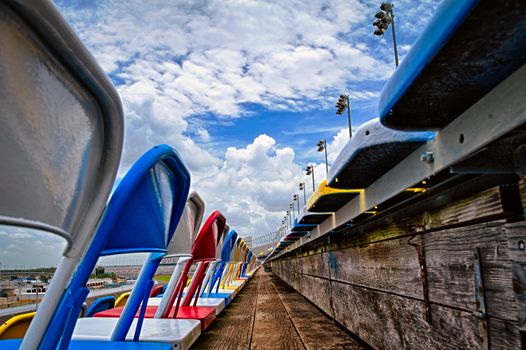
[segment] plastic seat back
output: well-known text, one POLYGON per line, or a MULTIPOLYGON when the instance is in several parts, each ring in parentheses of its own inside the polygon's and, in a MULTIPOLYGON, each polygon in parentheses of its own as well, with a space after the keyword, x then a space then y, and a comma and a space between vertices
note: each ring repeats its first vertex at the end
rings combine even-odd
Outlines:
POLYGON ((197 192, 192 192, 187 199, 184 211, 175 233, 168 247, 168 253, 160 264, 175 264, 174 270, 167 285, 162 299, 154 315, 155 318, 162 318, 169 304, 175 289, 187 264, 191 264, 191 251, 194 241, 200 229, 205 209, 205 202, 197 192))
POLYGON ((215 260, 217 242, 221 237, 224 231, 224 227, 226 226, 226 218, 218 211, 214 211, 208 218, 198 235, 192 249, 192 262, 200 262, 200 264, 195 272, 184 300, 183 305, 189 306, 193 295, 201 290, 203 280, 205 279, 206 269, 209 263, 215 260))
POLYGON ((33 319, 36 312, 31 312, 29 313, 25 313, 20 315, 14 316, 5 322, 0 326, 0 340, 9 339, 14 339, 23 338, 26 333, 28 328, 30 324, 33 319))
POLYGON ((123 138, 123 118, 120 100, 116 91, 104 73, 50 1, 31 2, 15 0, 7 0, 0 3, 0 102, 2 108, 0 134, 0 160, 2 167, 0 174, 0 224, 37 229, 62 237, 68 242, 53 279, 23 342, 22 349, 36 349, 71 275, 87 248, 111 190, 117 171, 121 155, 123 138))
POLYGON ((226 267, 230 260, 230 255, 233 248, 236 242, 238 236, 236 230, 231 230, 225 238, 222 246, 220 258, 221 258, 221 262, 218 268, 213 277, 211 284, 211 288, 216 287, 216 292, 218 292, 220 286, 220 282, 222 278, 226 267))
POLYGON ((230 231, 231 233, 230 226, 227 224, 226 224, 222 234, 216 245, 216 258, 222 260, 222 255, 223 251, 222 250, 224 246, 225 242, 228 238, 230 231))
POLYGON ((240 260, 242 263, 239 268, 238 271, 237 276, 240 277, 243 275, 245 266, 246 266, 247 262, 247 258, 249 250, 249 248, 245 241, 243 240, 241 249, 240 260))
POLYGON ((241 252, 241 247, 243 240, 242 238, 238 236, 230 253, 230 257, 229 260, 230 262, 227 273, 222 283, 223 287, 226 283, 227 286, 230 283, 235 275, 237 266, 241 252))
POLYGON ((197 260, 211 259, 215 258, 215 250, 217 241, 222 234, 226 221, 225 217, 218 211, 214 211, 208 218, 199 233, 192 248, 192 254, 194 261, 197 260))
MULTIPOLYGON (((56 325, 60 325, 59 320, 64 320, 62 325, 48 330, 44 344, 46 348, 54 348, 61 337, 63 342, 69 342, 77 319, 72 316, 78 314, 78 309, 85 296, 82 291, 100 256, 128 253, 149 252, 148 262, 140 273, 112 336, 112 340, 120 341, 124 340, 142 300, 149 295, 153 283, 152 278, 162 258, 166 253, 168 244, 171 240, 184 208, 190 185, 190 174, 175 150, 169 145, 160 145, 151 149, 135 162, 120 182, 111 197, 94 239, 66 291, 71 297, 63 299, 59 309, 53 318, 57 319, 56 325), (74 299, 75 303, 67 302, 68 299, 74 299)), ((140 332, 140 324, 136 329, 140 332)))
POLYGON ((197 192, 192 192, 187 199, 183 214, 171 241, 168 247, 168 256, 176 254, 191 254, 193 243, 200 229, 205 209, 205 205, 204 201, 197 192))
MULTIPOLYGON (((196 261, 210 261, 215 258, 215 250, 216 240, 220 232, 223 232, 226 221, 225 217, 218 211, 214 211, 207 219, 203 225, 197 236, 192 249, 192 258, 186 266, 180 278, 174 291, 170 296, 170 298, 162 317, 167 317, 170 313, 173 303, 177 300, 174 315, 176 315, 180 304, 180 300, 184 289, 184 284, 187 280, 189 271, 192 263, 196 261)), ((186 297, 182 304, 188 306, 194 294, 200 286, 200 283, 204 277, 204 268, 198 269, 195 273, 190 284, 186 297)))
POLYGON ((85 316, 86 317, 93 317, 94 314, 98 312, 110 309, 115 307, 116 302, 115 297, 111 296, 106 296, 96 300, 89 308, 85 316))
POLYGON ((215 261, 210 262, 203 281, 201 287, 203 291, 211 292, 214 284, 215 278, 214 280, 214 275, 217 269, 218 264, 221 260, 221 252, 222 254, 221 248, 223 247, 223 243, 226 238, 228 233, 230 229, 229 225, 225 224, 224 229, 220 232, 219 232, 216 240, 215 255, 215 261))
POLYGON ((164 285, 158 285, 153 288, 152 289, 150 293, 150 297, 155 297, 163 293, 164 287, 164 285))
POLYGON ((114 307, 121 307, 125 306, 128 300, 131 293, 132 292, 125 292, 118 296, 114 304, 114 307))

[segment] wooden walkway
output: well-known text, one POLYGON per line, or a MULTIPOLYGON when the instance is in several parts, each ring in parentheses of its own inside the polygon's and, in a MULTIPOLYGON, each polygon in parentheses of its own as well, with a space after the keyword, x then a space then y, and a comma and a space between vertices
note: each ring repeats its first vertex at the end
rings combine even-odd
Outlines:
POLYGON ((201 335, 191 350, 204 349, 238 350, 297 349, 359 349, 363 348, 329 319, 301 296, 272 273, 267 273, 260 269, 254 277, 244 288, 230 305, 223 312, 209 329, 201 335))

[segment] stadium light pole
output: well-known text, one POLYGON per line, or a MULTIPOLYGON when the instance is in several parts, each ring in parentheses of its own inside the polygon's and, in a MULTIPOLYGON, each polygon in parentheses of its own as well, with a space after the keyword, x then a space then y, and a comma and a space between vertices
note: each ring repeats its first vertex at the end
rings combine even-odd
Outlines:
POLYGON ((327 151, 326 140, 320 140, 317 144, 317 152, 325 152, 325 157, 326 173, 326 177, 328 180, 328 162, 327 151))
POLYGON ((303 190, 304 198, 304 205, 306 205, 306 192, 305 183, 303 182, 301 183, 299 183, 299 189, 300 191, 303 190))
POLYGON ((380 6, 380 11, 375 14, 376 19, 372 24, 377 28, 374 32, 374 35, 383 36, 390 24, 392 29, 393 43, 395 62, 397 68, 399 64, 398 56, 396 40, 394 16, 393 8, 393 4, 384 2, 380 6))
POLYGON ((298 194, 294 194, 293 199, 295 201, 297 201, 297 208, 298 214, 298 218, 299 220, 300 211, 299 196, 298 194))
POLYGON ((308 165, 305 170, 306 171, 306 175, 312 175, 312 180, 313 194, 315 191, 315 184, 314 173, 314 169, 313 165, 308 165))
POLYGON ((335 106, 337 110, 336 113, 338 115, 342 115, 345 110, 347 110, 348 123, 349 133, 349 138, 352 138, 351 118, 350 113, 350 102, 349 95, 347 94, 341 94, 335 106))

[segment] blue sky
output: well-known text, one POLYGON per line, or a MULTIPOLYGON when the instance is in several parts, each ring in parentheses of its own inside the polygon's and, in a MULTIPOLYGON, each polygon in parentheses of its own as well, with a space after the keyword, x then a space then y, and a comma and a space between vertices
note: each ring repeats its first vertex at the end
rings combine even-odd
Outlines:
MULTIPOLYGON (((208 212, 218 208, 225 214, 230 225, 243 235, 257 236, 276 229, 299 183, 307 180, 302 170, 308 162, 316 164, 317 184, 324 176, 323 157, 314 150, 318 140, 327 139, 330 160, 334 159, 348 139, 346 118, 335 114, 334 105, 340 93, 348 92, 351 97, 353 128, 376 116, 378 95, 394 69, 391 35, 376 38, 372 24, 380 1, 256 1, 234 0, 176 1, 62 0, 55 3, 116 86, 124 105, 126 130, 125 146, 119 177, 147 149, 158 143, 171 143, 184 158, 192 173, 192 187, 206 199, 208 212)), ((402 60, 441 1, 401 0, 394 2, 399 53, 402 60)), ((0 245, 10 245, 0 227, 0 245)), ((13 259, 0 256, 7 263, 13 259)))

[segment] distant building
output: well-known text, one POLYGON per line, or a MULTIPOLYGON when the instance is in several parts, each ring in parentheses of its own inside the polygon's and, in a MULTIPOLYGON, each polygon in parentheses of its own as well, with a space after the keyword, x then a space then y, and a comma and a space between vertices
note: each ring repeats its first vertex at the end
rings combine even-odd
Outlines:
POLYGON ((95 271, 95 275, 98 276, 105 274, 105 268, 103 266, 99 265, 97 267, 96 265, 95 271))
POLYGON ((16 292, 14 287, 8 286, 0 286, 0 296, 1 298, 12 297, 16 296, 16 292))
POLYGON ((105 286, 106 285, 114 283, 112 282, 114 281, 110 278, 90 278, 87 283, 87 287, 91 289, 94 288, 100 288, 105 286))

